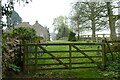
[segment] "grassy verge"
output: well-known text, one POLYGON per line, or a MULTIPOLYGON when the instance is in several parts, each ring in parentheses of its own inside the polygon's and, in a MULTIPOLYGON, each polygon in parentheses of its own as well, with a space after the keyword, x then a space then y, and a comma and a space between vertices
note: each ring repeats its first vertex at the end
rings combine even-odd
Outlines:
POLYGON ((52 71, 54 70, 48 71, 44 71, 37 73, 37 76, 47 77, 52 78, 104 78, 103 74, 102 73, 102 72, 97 69, 75 69, 73 70, 56 70, 52 71))

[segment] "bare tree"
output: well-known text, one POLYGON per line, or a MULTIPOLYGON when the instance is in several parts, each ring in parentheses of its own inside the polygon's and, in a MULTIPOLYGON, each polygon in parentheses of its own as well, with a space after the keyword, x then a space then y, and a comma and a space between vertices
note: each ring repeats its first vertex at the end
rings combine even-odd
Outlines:
MULTIPOLYGON (((107 19, 106 19, 100 15, 105 15, 106 14, 105 11, 105 3, 95 2, 80 2, 82 3, 78 2, 76 3, 75 3, 73 8, 76 13, 75 12, 73 20, 75 20, 78 27, 80 26, 78 25, 83 25, 85 23, 89 23, 89 25, 85 25, 84 28, 88 28, 92 30, 92 40, 95 41, 96 40, 95 36, 96 32, 95 34, 96 31, 101 29, 105 27, 102 27, 107 25, 106 22, 107 24, 107 19)), ((78 36, 79 34, 79 27, 78 29, 78 36)))
POLYGON ((120 15, 118 14, 119 15, 114 15, 112 9, 113 11, 114 7, 112 7, 111 2, 107 2, 106 4, 107 6, 107 10, 108 14, 107 14, 109 18, 109 22, 110 32, 110 36, 111 40, 116 40, 117 39, 116 32, 116 28, 115 23, 119 18, 120 20, 120 15))

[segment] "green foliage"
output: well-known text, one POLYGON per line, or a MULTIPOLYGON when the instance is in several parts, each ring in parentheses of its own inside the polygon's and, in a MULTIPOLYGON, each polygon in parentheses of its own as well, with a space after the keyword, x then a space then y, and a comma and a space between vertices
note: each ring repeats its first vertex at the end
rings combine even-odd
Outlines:
POLYGON ((4 32, 2 37, 3 41, 2 39, 3 43, 7 42, 8 39, 13 38, 18 38, 18 39, 23 41, 24 40, 30 40, 35 37, 36 37, 36 31, 32 28, 24 27, 20 27, 18 28, 4 32))
POLYGON ((12 14, 12 10, 14 9, 13 4, 13 2, 9 2, 8 4, 5 4, 5 6, 2 6, 2 13, 3 17, 4 15, 9 16, 12 14))
POLYGON ((10 72, 8 71, 20 72, 23 68, 23 55, 20 50, 20 47, 16 45, 22 43, 25 41, 26 41, 30 40, 36 36, 36 34, 35 30, 31 28, 21 27, 19 28, 15 28, 17 29, 7 31, 3 33, 2 40, 3 38, 2 42, 3 40, 2 44, 3 42, 2 49, 2 60, 3 64, 2 62, 3 66, 3 75, 7 75, 5 74, 10 72))
MULTIPOLYGON (((24 39, 20 39, 21 37, 19 37, 19 33, 18 35, 14 34, 14 31, 6 31, 8 32, 4 32, 2 36, 1 35, 0 37, 2 37, 2 69, 3 77, 7 74, 9 74, 10 76, 11 73, 7 71, 11 68, 13 71, 17 72, 21 71, 20 70, 18 66, 15 62, 15 61, 19 63, 20 65, 19 61, 20 63, 21 59, 20 61, 21 55, 20 56, 18 50, 20 49, 16 46, 19 41, 17 41, 17 37, 21 40, 22 40, 24 39)), ((8 0, 7 3, 4 4, 6 5, 0 5, 1 8, 1 11, 2 15, 0 16, 2 19, 2 16, 6 16, 6 18, 10 18, 12 14, 12 12, 14 9, 13 3, 16 2, 20 2, 22 1, 24 4, 24 2, 26 3, 30 2, 28 0, 17 0, 11 1, 13 0, 8 0)), ((32 30, 26 32, 27 34, 27 32, 31 33, 28 35, 30 35, 32 36, 25 36, 25 34, 21 36, 23 37, 22 38, 29 39, 33 37, 34 37, 34 35, 31 35, 32 32, 33 31, 34 34, 35 32, 32 30)), ((2 20, 1 22, 2 26, 0 26, 1 29, 5 26, 11 27, 11 25, 5 24, 3 24, 2 20)), ((0 1, 0 4, 3 2, 1 1, 0 1)), ((24 31, 23 32, 24 34, 24 31)))
POLYGON ((15 71, 16 72, 20 72, 20 67, 17 66, 13 64, 8 64, 9 69, 15 71))
MULTIPOLYGON (((19 5, 22 1, 24 5, 27 4, 33 0, 8 0, 6 4, 5 2, 5 5, 1 5, 3 6, 0 5, 1 8, 2 16, 6 16, 7 22, 7 24, 2 24, 2 28, 6 26, 7 26, 8 29, 12 29, 10 28, 15 26, 12 25, 15 24, 15 25, 21 22, 22 20, 20 16, 14 11, 14 2, 19 2, 19 5)), ((0 4, 3 2, 1 0, 1 3, 0 4)))
POLYGON ((69 29, 67 27, 66 28, 64 24, 63 27, 62 25, 60 29, 59 29, 57 34, 56 37, 58 39, 66 37, 70 36, 69 35, 69 29))
POLYGON ((54 27, 54 31, 58 31, 57 32, 56 38, 59 39, 64 37, 68 37, 69 35, 69 30, 67 22, 66 17, 62 16, 58 16, 60 17, 55 18, 53 24, 55 28, 54 27))
POLYGON ((74 36, 77 35, 73 32, 71 31, 70 30, 69 37, 68 41, 76 41, 76 37, 74 36))
POLYGON ((22 1, 24 5, 30 3, 28 2, 32 2, 32 0, 16 0, 14 1, 19 2, 19 5, 22 1))
POLYGON ((110 75, 112 75, 113 78, 117 78, 117 80, 120 76, 120 62, 119 64, 120 58, 120 52, 116 52, 118 53, 115 53, 115 60, 113 62, 112 59, 109 55, 108 60, 110 61, 108 63, 107 70, 110 75))
MULTIPOLYGON (((10 2, 8 3, 3 6, 1 6, 2 8, 1 13, 2 11, 2 16, 6 16, 6 18, 10 18, 12 14, 13 9, 14 11, 13 2, 10 2)), ((5 26, 7 26, 9 29, 11 26, 7 24, 3 24, 2 22, 2 28, 5 26)))
POLYGON ((26 27, 19 27, 21 28, 17 28, 13 30, 13 36, 15 36, 20 39, 25 40, 29 40, 35 37, 36 35, 36 31, 34 29, 26 27))

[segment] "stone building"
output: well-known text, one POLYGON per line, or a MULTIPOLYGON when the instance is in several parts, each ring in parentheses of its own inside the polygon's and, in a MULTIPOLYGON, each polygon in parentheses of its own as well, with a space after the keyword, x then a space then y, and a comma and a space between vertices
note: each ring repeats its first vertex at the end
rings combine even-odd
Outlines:
POLYGON ((37 20, 35 23, 36 24, 30 25, 29 22, 23 22, 21 23, 16 26, 15 27, 15 28, 22 27, 29 27, 35 29, 36 33, 36 34, 38 37, 42 37, 44 42, 49 40, 49 33, 48 29, 39 24, 37 20))

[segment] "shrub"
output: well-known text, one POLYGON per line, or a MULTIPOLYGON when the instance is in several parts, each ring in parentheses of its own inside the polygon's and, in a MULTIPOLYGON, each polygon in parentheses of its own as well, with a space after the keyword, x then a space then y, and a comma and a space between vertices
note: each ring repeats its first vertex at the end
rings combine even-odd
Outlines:
POLYGON ((13 36, 16 36, 20 39, 28 40, 34 38, 36 35, 36 31, 34 29, 30 28, 19 27, 21 28, 14 29, 13 32, 13 36))
POLYGON ((76 41, 76 37, 74 36, 77 35, 73 32, 71 31, 70 30, 69 37, 68 41, 76 41))
POLYGON ((20 72, 21 69, 22 71, 23 65, 23 55, 20 51, 20 48, 16 45, 19 44, 26 40, 30 40, 36 36, 36 33, 34 29, 30 28, 21 27, 19 28, 15 28, 17 29, 7 31, 3 33, 2 40, 3 38, 2 43, 3 43, 2 46, 2 60, 3 64, 2 62, 3 68, 2 66, 3 70, 2 68, 3 75, 4 77, 7 73, 8 75, 10 71, 16 72, 20 72))
POLYGON ((108 64, 107 69, 108 73, 112 75, 112 77, 117 79, 120 78, 120 62, 119 64, 120 60, 120 52, 117 52, 115 55, 115 60, 113 62, 111 57, 108 58, 109 63, 108 61, 108 64))

